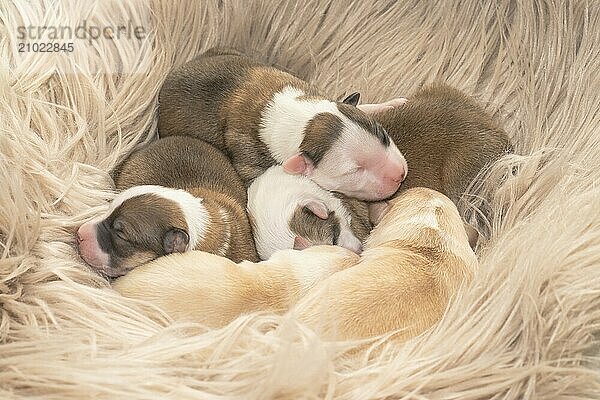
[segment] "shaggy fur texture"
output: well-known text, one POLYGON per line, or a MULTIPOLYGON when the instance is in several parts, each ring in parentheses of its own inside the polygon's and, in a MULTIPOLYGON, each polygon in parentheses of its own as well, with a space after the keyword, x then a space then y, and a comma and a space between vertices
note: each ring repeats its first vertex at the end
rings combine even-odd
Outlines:
POLYGON ((307 0, 303 2, 207 0, 201 1, 139 0, 80 2, 42 0, 38 2, 2 1, 0 14, 0 398, 78 399, 83 398, 255 398, 558 399, 600 398, 600 384, 596 346, 600 324, 600 80, 600 7, 597 1, 384 1, 307 0), (113 192, 109 171, 137 146, 155 138, 157 93, 167 71, 212 46, 226 46, 254 52, 269 61, 298 73, 336 97, 357 89, 368 103, 408 94, 424 82, 445 81, 477 97, 505 120, 518 154, 499 160, 465 197, 465 210, 491 207, 491 219, 481 229, 491 234, 479 248, 480 270, 471 287, 452 300, 442 321, 435 328, 399 347, 382 338, 358 352, 357 343, 325 342, 292 318, 269 315, 245 315, 219 331, 174 323, 149 306, 119 297, 106 282, 88 271, 76 254, 73 235, 78 225, 105 207, 113 192), (75 25, 83 20, 102 26, 130 20, 153 29, 152 47, 133 41, 98 41, 89 46, 77 40, 74 54, 16 53, 17 25, 75 25))

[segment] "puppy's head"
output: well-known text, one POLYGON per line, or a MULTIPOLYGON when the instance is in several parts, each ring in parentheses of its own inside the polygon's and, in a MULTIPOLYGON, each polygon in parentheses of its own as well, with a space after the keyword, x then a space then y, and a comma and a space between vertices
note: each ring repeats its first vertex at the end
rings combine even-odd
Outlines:
POLYGON ((82 225, 78 230, 77 239, 80 254, 84 261, 102 275, 112 278, 124 275, 130 270, 142 264, 164 255, 193 249, 204 234, 208 219, 206 210, 199 199, 185 191, 149 185, 132 187, 116 196, 106 214, 82 225))
POLYGON ((320 186, 328 190, 342 193, 350 197, 372 201, 388 198, 396 192, 408 173, 408 166, 406 160, 384 128, 372 118, 356 107, 358 97, 356 93, 349 96, 343 102, 335 103, 329 112, 318 113, 306 125, 304 138, 300 146, 300 152, 285 160, 283 166, 288 173, 306 175, 320 186))
POLYGON ((354 236, 349 227, 344 224, 336 213, 337 212, 329 210, 325 202, 314 199, 297 206, 288 223, 291 232, 294 236, 293 249, 300 250, 317 245, 338 245, 354 251, 356 253, 360 253, 362 249, 361 242, 354 236))
POLYGON ((359 253, 362 249, 361 243, 351 229, 351 216, 340 200, 331 193, 323 189, 306 177, 299 175, 292 175, 285 172, 282 166, 273 166, 253 181, 248 191, 248 209, 258 252, 261 259, 267 259, 276 251, 286 249, 301 249, 318 244, 338 245, 359 253))
POLYGON ((443 194, 431 189, 420 187, 407 190, 387 203, 385 212, 380 216, 381 221, 372 231, 367 243, 368 249, 392 240, 401 239, 415 240, 423 238, 423 232, 428 231, 438 232, 450 242, 464 244, 470 249, 463 222, 454 203, 443 194))

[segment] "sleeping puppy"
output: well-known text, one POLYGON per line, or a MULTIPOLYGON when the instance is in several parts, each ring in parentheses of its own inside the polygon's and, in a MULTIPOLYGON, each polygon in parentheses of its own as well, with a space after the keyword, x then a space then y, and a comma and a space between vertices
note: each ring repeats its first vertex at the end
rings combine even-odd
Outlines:
MULTIPOLYGON (((406 158, 410 171, 399 190, 392 197, 400 195, 404 191, 414 187, 426 187, 439 191, 447 196, 457 205, 470 184, 485 167, 500 158, 512 149, 508 136, 496 120, 472 98, 454 88, 444 84, 433 84, 420 89, 408 99, 396 99, 380 104, 369 104, 358 106, 375 118, 386 130, 406 158)), ((381 218, 387 209, 387 204, 384 202, 371 205, 372 222, 377 223, 381 218)))
POLYGON ((225 258, 202 252, 196 251, 166 256, 139 267, 114 282, 112 287, 126 297, 149 301, 167 312, 172 318, 189 320, 215 328, 222 327, 243 314, 259 311, 267 311, 281 313, 285 312, 321 280, 356 263, 360 257, 353 252, 339 246, 315 246, 302 251, 288 250, 275 253, 269 260, 256 263, 245 261, 237 264, 225 258))
POLYGON ((107 212, 97 218, 82 225, 77 234, 79 252, 84 261, 102 275, 113 278, 123 275, 135 267, 164 255, 198 249, 227 257, 235 261, 258 259, 248 218, 245 212, 246 192, 240 179, 225 155, 210 145, 195 139, 183 137, 173 137, 159 140, 131 155, 117 170, 115 180, 117 189, 125 189, 114 198, 107 212))
POLYGON ((382 200, 396 192, 407 172, 406 161, 392 140, 378 123, 355 106, 359 99, 359 93, 353 93, 340 102, 329 99, 306 82, 284 71, 268 66, 234 51, 226 49, 212 49, 169 73, 160 91, 158 127, 160 136, 190 135, 208 142, 227 154, 246 185, 274 165, 283 165, 287 173, 306 176, 327 190, 336 191, 352 197, 368 200, 382 200), (198 130, 189 130, 190 126, 203 128, 198 130))
POLYGON ((339 340, 365 338, 398 330, 394 338, 401 341, 418 335, 436 323, 442 316, 450 298, 458 289, 460 285, 469 282, 477 269, 478 261, 469 244, 462 220, 453 202, 439 192, 424 188, 414 188, 404 192, 391 201, 390 210, 372 232, 366 243, 360 261, 354 266, 333 275, 320 283, 299 302, 293 311, 299 319, 319 332, 324 339, 339 340))
POLYGON ((365 203, 336 195, 321 188, 307 177, 287 174, 281 166, 273 166, 253 181, 248 191, 248 209, 258 253, 261 259, 268 259, 275 251, 293 248, 299 250, 315 245, 339 245, 360 254, 362 243, 370 231, 371 227, 368 216, 368 209, 365 203))
POLYGON ((294 304, 293 313, 314 329, 321 331, 324 337, 334 339, 353 339, 382 334, 397 329, 404 329, 397 338, 404 339, 421 333, 441 318, 449 299, 462 283, 468 283, 477 268, 477 259, 469 246, 462 222, 454 204, 440 193, 424 188, 416 188, 405 192, 392 202, 391 210, 373 231, 361 256, 339 246, 316 246, 302 251, 286 250, 277 252, 267 261, 259 263, 244 262, 236 265, 222 258, 199 252, 192 252, 162 258, 136 269, 115 282, 113 287, 125 296, 152 302, 177 319, 185 319, 220 328, 241 314, 256 311, 284 312, 294 304))

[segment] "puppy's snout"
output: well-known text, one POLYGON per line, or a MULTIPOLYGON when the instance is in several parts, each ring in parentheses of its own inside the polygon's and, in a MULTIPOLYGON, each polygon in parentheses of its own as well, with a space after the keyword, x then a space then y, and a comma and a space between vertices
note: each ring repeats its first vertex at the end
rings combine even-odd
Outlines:
POLYGON ((96 235, 96 224, 93 222, 87 222, 80 227, 77 232, 76 238, 78 245, 78 249, 81 256, 85 262, 94 267, 100 267, 108 264, 108 254, 101 250, 96 235))
POLYGON ((381 183, 378 192, 378 194, 384 198, 390 196, 396 192, 406 177, 408 172, 407 164, 403 157, 399 160, 395 160, 394 162, 390 162, 381 172, 381 183))
POLYGON ((392 163, 384 173, 384 180, 390 181, 390 182, 398 184, 402 182, 406 177, 408 172, 407 163, 403 157, 400 161, 392 163))
POLYGON ((80 227, 77 232, 77 240, 80 244, 82 242, 91 240, 93 234, 95 236, 93 230, 95 226, 96 225, 90 222, 87 222, 80 226, 80 227))

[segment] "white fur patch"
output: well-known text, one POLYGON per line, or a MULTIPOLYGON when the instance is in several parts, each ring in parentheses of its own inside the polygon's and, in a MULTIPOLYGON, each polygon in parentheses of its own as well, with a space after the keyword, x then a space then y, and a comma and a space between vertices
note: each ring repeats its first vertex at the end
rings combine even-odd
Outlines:
POLYGON ((141 185, 132 187, 118 194, 113 200, 106 215, 109 215, 126 200, 145 194, 152 194, 172 201, 178 205, 182 212, 188 226, 189 241, 187 250, 193 250, 199 241, 203 239, 206 233, 208 224, 210 223, 210 217, 208 212, 201 199, 194 196, 185 190, 169 188, 157 185, 141 185))
POLYGON ((313 200, 323 201, 330 211, 334 211, 339 218, 341 231, 340 238, 352 236, 361 245, 359 241, 353 235, 350 228, 351 216, 339 199, 329 192, 321 188, 307 177, 288 174, 284 171, 282 166, 277 165, 270 168, 260 176, 254 180, 248 190, 248 211, 253 221, 254 235, 258 253, 261 259, 268 259, 276 250, 293 249, 294 235, 289 226, 289 222, 298 205, 313 200))
POLYGON ((263 111, 259 131, 259 137, 268 147, 272 155, 280 164, 298 152, 304 136, 304 130, 309 121, 319 113, 328 112, 337 115, 341 115, 335 103, 327 100, 299 100, 298 97, 305 95, 305 91, 287 85, 284 89, 274 95, 263 111))

